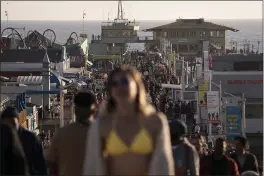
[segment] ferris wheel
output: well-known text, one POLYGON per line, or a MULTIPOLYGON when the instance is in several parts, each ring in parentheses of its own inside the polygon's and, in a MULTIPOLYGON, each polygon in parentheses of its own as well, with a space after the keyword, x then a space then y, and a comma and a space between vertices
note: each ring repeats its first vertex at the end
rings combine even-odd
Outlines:
POLYGON ((29 30, 27 34, 26 40, 27 46, 29 46, 33 48, 40 48, 41 44, 41 40, 39 36, 35 31, 29 30))
POLYGON ((6 39, 9 39, 7 38, 16 39, 12 41, 17 42, 17 41, 19 42, 18 45, 20 47, 27 48, 26 44, 25 43, 25 42, 20 34, 15 28, 10 27, 6 28, 1 32, 1 36, 0 41, 4 46, 7 46, 8 42, 7 44, 8 40, 6 39), (3 39, 5 38, 6 40, 3 39))
POLYGON ((78 36, 76 32, 72 32, 67 40, 66 44, 64 45, 68 45, 78 43, 78 36), (75 35, 75 38, 72 36, 75 35))
POLYGON ((56 40, 56 36, 55 32, 51 29, 48 29, 43 32, 42 45, 47 48, 52 48, 56 40))

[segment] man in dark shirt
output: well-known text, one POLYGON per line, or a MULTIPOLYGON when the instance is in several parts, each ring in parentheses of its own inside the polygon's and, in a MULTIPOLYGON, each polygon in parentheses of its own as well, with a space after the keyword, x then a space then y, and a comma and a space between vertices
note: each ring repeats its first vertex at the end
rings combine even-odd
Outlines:
POLYGON ((258 173, 259 173, 258 162, 255 155, 251 153, 246 151, 246 147, 248 144, 248 143, 247 139, 243 136, 237 136, 234 140, 236 148, 234 153, 231 156, 231 158, 235 160, 238 166, 238 167, 240 174, 246 171, 254 171, 258 173))
POLYGON ((12 107, 7 107, 3 113, 2 112, 1 119, 2 123, 8 124, 16 130, 17 130, 19 138, 22 144, 22 145, 25 155, 26 161, 27 159, 30 175, 34 176, 35 175, 40 176, 47 175, 47 171, 46 164, 44 157, 42 144, 41 143, 34 133, 27 130, 20 126, 19 125, 19 116, 17 111, 16 108, 12 107))
POLYGON ((87 133, 89 129, 91 123, 94 118, 95 114, 96 106, 96 99, 95 95, 90 92, 80 92, 75 95, 74 101, 75 105, 75 109, 76 121, 67 126, 60 129, 56 132, 53 138, 50 146, 47 152, 47 161, 49 166, 51 170, 51 175, 70 176, 80 176, 83 170, 84 155, 86 147, 87 133))
POLYGON ((236 162, 232 159, 225 155, 226 143, 223 138, 219 138, 216 140, 215 147, 215 151, 210 155, 206 156, 201 159, 200 168, 200 175, 203 176, 213 175, 218 176, 222 175, 229 176, 239 176, 238 168, 236 162))
POLYGON ((1 124, 0 127, 1 142, 0 149, 1 152, 0 155, 1 160, 0 165, 1 163, 0 170, 0 175, 18 175, 25 176, 29 174, 28 169, 28 167, 23 149, 18 136, 16 132, 13 128, 6 124, 1 124))

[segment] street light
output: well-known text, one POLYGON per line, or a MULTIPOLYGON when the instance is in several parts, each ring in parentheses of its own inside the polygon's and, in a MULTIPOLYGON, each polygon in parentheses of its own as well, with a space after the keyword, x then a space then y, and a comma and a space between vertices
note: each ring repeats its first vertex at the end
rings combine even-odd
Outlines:
POLYGON ((84 17, 86 16, 86 12, 87 11, 83 10, 83 33, 84 31, 84 17))
MULTIPOLYGON (((223 124, 222 112, 222 108, 223 108, 221 104, 222 104, 222 94, 224 94, 233 97, 231 98, 235 98, 237 100, 242 101, 242 133, 245 137, 246 133, 246 128, 245 107, 246 97, 245 99, 244 94, 242 94, 242 98, 236 96, 232 94, 226 92, 222 92, 222 88, 221 81, 220 81, 219 85, 211 81, 210 80, 210 84, 212 84, 219 88, 219 98, 220 118, 222 121, 221 123, 223 124)), ((226 128, 225 129, 226 131, 226 128)))
POLYGON ((5 14, 5 15, 7 19, 7 29, 8 27, 8 11, 6 9, 5 14))

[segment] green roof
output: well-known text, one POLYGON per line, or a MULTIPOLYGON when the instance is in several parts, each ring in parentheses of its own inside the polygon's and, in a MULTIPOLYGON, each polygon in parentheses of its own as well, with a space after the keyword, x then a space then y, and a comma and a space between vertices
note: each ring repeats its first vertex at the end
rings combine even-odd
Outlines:
POLYGON ((229 30, 235 32, 239 31, 239 30, 225 26, 212 23, 213 22, 207 22, 203 20, 205 19, 177 19, 176 22, 174 22, 156 27, 143 30, 144 31, 155 31, 167 29, 200 29, 217 30, 229 30))

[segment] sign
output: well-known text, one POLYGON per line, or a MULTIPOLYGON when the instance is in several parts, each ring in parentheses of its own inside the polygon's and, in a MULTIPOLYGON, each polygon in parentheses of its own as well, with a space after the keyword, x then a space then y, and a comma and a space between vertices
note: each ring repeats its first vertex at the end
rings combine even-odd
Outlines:
POLYGON ((77 73, 65 73, 64 72, 63 77, 70 79, 75 79, 79 78, 79 74, 77 73))
POLYGON ((207 94, 207 102, 208 118, 208 122, 211 123, 218 124, 220 122, 219 115, 220 114, 219 111, 220 107, 219 109, 219 92, 217 91, 208 91, 207 94))
POLYGON ((175 61, 176 63, 175 58, 175 54, 174 53, 170 53, 168 56, 169 68, 171 72, 175 75, 174 70, 173 70, 175 67, 175 61))
POLYGON ((208 71, 209 69, 209 57, 208 59, 209 55, 209 50, 208 52, 209 46, 209 41, 204 41, 206 40, 202 41, 202 47, 203 61, 203 71, 208 71))
POLYGON ((263 84, 263 80, 228 80, 227 83, 230 84, 263 84))
POLYGON ((208 51, 204 51, 203 53, 204 63, 203 61, 204 65, 204 71, 208 71, 209 69, 209 55, 208 51))
POLYGON ((196 92, 192 91, 183 91, 183 97, 184 101, 196 101, 196 92))
POLYGON ((219 107, 219 92, 217 91, 208 91, 207 94, 207 106, 208 108, 213 107, 219 107))
POLYGON ((242 111, 241 107, 237 106, 228 106, 226 109, 226 127, 227 139, 228 141, 232 141, 236 136, 241 135, 241 127, 242 111))
POLYGON ((176 63, 175 67, 176 75, 177 76, 184 76, 182 75, 183 73, 183 61, 177 60, 176 63))
POLYGON ((207 97, 208 85, 208 81, 205 81, 201 80, 200 82, 199 80, 198 91, 198 102, 199 106, 203 107, 207 107, 207 97))

